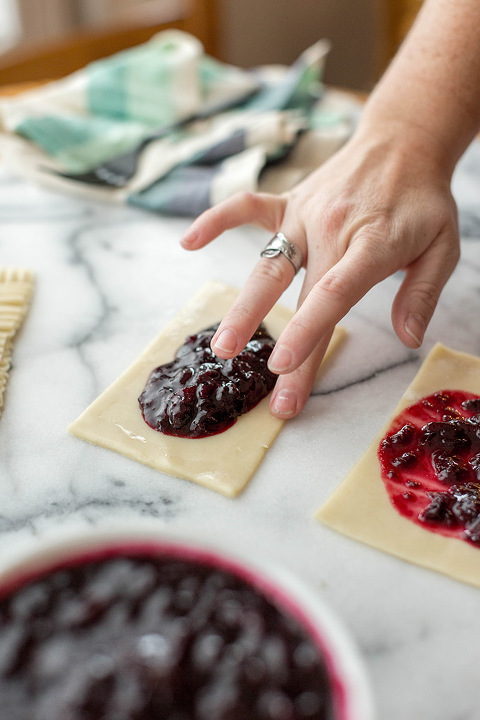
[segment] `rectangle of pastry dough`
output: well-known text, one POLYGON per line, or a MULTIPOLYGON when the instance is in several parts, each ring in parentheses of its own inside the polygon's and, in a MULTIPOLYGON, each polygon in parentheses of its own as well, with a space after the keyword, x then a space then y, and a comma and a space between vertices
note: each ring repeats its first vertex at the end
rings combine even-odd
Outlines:
MULTIPOLYGON (((196 295, 145 350, 129 369, 89 406, 79 418, 67 428, 73 435, 97 445, 114 450, 132 459, 174 476, 188 479, 231 497, 236 496, 246 485, 284 423, 269 412, 269 398, 264 398, 254 409, 239 417, 234 425, 223 433, 204 438, 192 439, 168 436, 154 430, 145 423, 138 404, 138 399, 152 370, 160 365, 171 361, 186 337, 219 321, 234 302, 238 291, 219 282, 210 282, 196 295)), ((275 339, 292 316, 291 311, 277 304, 265 319, 266 328, 275 339)), ((337 328, 327 351, 328 355, 334 350, 345 331, 337 328)))
POLYGON ((328 500, 316 513, 316 518, 326 525, 352 538, 416 564, 445 574, 451 577, 480 587, 480 549, 460 539, 452 538, 430 531, 402 516, 391 504, 383 479, 377 453, 379 445, 395 417, 405 408, 434 393, 445 389, 471 392, 480 396, 480 358, 452 350, 438 343, 430 352, 387 423, 375 438, 364 454, 328 500))

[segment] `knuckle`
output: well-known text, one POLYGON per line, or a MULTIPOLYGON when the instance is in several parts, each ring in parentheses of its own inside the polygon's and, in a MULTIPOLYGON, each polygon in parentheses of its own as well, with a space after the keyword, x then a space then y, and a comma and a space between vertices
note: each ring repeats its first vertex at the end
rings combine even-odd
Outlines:
POLYGON ((254 315, 251 309, 242 303, 236 303, 230 310, 224 321, 227 324, 243 326, 245 325, 250 326, 255 320, 254 315))
POLYGON ((257 265, 253 272, 255 279, 262 283, 266 283, 277 286, 283 286, 291 280, 287 278, 287 271, 286 264, 290 265, 289 261, 281 257, 274 258, 264 258, 257 265))
POLYGON ((430 315, 433 313, 437 304, 439 294, 439 290, 436 285, 428 281, 423 281, 418 283, 412 290, 411 294, 412 300, 415 305, 426 309, 430 315))
POLYGON ((286 332, 281 336, 280 343, 285 347, 289 348, 294 359, 295 371, 296 373, 301 366, 300 364, 306 359, 314 346, 317 333, 317 328, 315 319, 309 318, 304 319, 296 314, 290 321, 286 332))
POLYGON ((331 201, 329 201, 328 208, 322 215, 321 223, 323 227, 321 228, 328 236, 335 235, 343 228, 351 209, 351 202, 341 196, 331 201))
POLYGON ((386 216, 380 216, 375 218, 371 218, 368 223, 365 223, 354 232, 353 239, 354 243, 361 247, 363 253, 370 258, 378 258, 384 250, 385 246, 391 238, 396 236, 395 228, 392 225, 391 221, 386 216))
POLYGON ((326 294, 331 298, 335 298, 341 301, 345 299, 350 294, 352 285, 351 278, 345 273, 340 273, 331 268, 318 282, 314 288, 315 292, 323 296, 326 294))
POLYGON ((240 191, 234 196, 237 202, 246 209, 253 213, 258 209, 260 201, 259 195, 257 193, 250 191, 240 191))
POLYGON ((384 218, 380 219, 380 218, 358 230, 355 236, 355 241, 361 243, 364 249, 370 251, 379 247, 379 244, 394 235, 391 224, 384 218))
POLYGON ((225 217, 225 207, 223 203, 218 203, 218 204, 208 209, 201 214, 198 218, 196 222, 198 226, 207 224, 211 223, 214 227, 218 228, 223 226, 225 217))
POLYGON ((293 342, 291 341, 294 350, 297 341, 300 336, 310 336, 311 329, 303 319, 301 314, 297 313, 292 318, 289 323, 289 327, 293 342))
POLYGON ((453 243, 449 242, 448 245, 447 262, 450 261, 450 268, 454 268, 458 262, 460 258, 461 254, 460 248, 460 244, 458 241, 453 243))

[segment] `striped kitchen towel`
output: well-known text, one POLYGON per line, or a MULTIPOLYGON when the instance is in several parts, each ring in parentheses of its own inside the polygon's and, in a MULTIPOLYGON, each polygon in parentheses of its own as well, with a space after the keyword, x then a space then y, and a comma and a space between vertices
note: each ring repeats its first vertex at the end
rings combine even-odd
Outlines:
POLYGON ((153 37, 149 42, 91 64, 63 79, 0 101, 0 153, 13 171, 61 190, 118 203, 127 203, 160 213, 193 216, 239 190, 273 189, 280 191, 297 181, 343 142, 351 130, 351 118, 325 104, 321 82, 328 42, 321 41, 305 51, 291 67, 267 67, 245 70, 218 61, 206 55, 197 39, 178 30, 168 30, 153 37), (136 159, 130 175, 122 180, 107 174, 109 162, 133 151, 136 159))

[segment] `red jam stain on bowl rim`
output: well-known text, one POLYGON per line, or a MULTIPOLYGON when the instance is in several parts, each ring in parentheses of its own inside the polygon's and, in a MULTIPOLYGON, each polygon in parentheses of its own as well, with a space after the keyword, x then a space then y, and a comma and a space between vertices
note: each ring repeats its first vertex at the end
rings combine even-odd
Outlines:
POLYGON ((46 552, 33 554, 0 571, 0 600, 14 593, 24 585, 61 569, 79 566, 94 561, 104 561, 118 557, 146 556, 195 562, 230 573, 255 589, 278 609, 296 620, 310 636, 324 659, 331 688, 335 720, 372 720, 374 713, 366 676, 362 672, 355 682, 361 685, 361 697, 356 697, 352 687, 353 679, 344 677, 352 672, 341 667, 347 653, 355 653, 354 647, 348 647, 348 637, 334 639, 331 624, 335 624, 335 634, 342 633, 341 626, 336 627, 336 620, 316 598, 304 596, 309 594, 306 586, 292 590, 284 587, 287 583, 274 572, 264 570, 260 567, 232 555, 206 547, 196 547, 190 541, 171 539, 127 539, 102 538, 95 541, 88 539, 84 547, 66 546, 50 546, 46 552))

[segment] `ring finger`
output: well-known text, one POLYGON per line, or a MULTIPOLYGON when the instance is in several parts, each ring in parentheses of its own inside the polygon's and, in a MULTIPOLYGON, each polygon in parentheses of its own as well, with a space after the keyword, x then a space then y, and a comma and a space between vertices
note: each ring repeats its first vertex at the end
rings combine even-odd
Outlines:
MULTIPOLYGON (((258 326, 294 278, 296 271, 293 262, 281 252, 273 257, 262 257, 257 263, 234 304, 224 317, 217 331, 212 339, 212 349, 220 357, 232 357, 242 350, 258 326)), ((292 246, 298 251, 299 245, 292 246)), ((291 245, 291 241, 287 241, 287 245, 291 245)))
POLYGON ((331 338, 330 331, 323 336, 314 350, 306 360, 297 369, 286 375, 279 375, 270 402, 271 413, 282 419, 287 419, 298 415, 305 405, 312 389, 315 379, 331 338))

